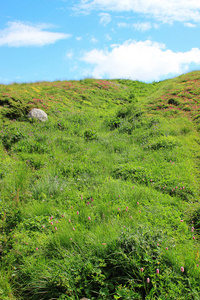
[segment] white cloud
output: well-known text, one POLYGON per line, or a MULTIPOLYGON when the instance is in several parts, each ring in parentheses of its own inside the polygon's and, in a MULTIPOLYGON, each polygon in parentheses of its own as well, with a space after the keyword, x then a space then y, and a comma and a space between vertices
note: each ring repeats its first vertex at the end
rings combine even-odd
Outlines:
POLYGON ((198 0, 139 0, 92 0, 79 0, 79 4, 75 6, 77 9, 87 11, 87 13, 92 10, 115 11, 117 12, 122 11, 126 12, 130 11, 141 14, 152 16, 158 20, 164 22, 171 22, 175 21, 186 22, 192 21, 196 22, 200 22, 200 1, 198 0))
POLYGON ((66 54, 66 58, 71 59, 72 59, 72 58, 74 54, 72 50, 69 50, 66 54))
POLYGON ((97 39, 93 37, 93 39, 92 37, 90 41, 93 43, 97 43, 99 41, 97 39))
POLYGON ((126 28, 130 27, 130 24, 123 22, 121 22, 117 24, 119 28, 126 28))
POLYGON ((131 24, 129 23, 121 22, 117 24, 119 28, 134 28, 136 30, 144 32, 143 31, 151 30, 149 29, 153 28, 157 29, 159 26, 160 25, 153 23, 155 24, 153 24, 149 22, 139 22, 131 24))
POLYGON ((111 22, 111 18, 110 14, 106 13, 101 13, 99 14, 100 18, 100 25, 101 23, 104 27, 105 26, 109 23, 111 22))
POLYGON ((187 22, 188 23, 184 23, 185 28, 186 27, 193 28, 198 27, 196 26, 198 25, 194 24, 187 22))
POLYGON ((194 48, 187 52, 175 52, 166 49, 165 45, 155 42, 149 40, 137 42, 130 40, 120 45, 116 45, 112 46, 111 51, 107 51, 95 49, 85 53, 82 59, 85 62, 94 65, 91 75, 96 78, 128 78, 134 80, 151 81, 156 80, 160 80, 161 77, 172 75, 180 74, 187 71, 191 63, 200 65, 200 49, 194 48))
POLYGON ((82 37, 76 37, 77 42, 78 41, 81 41, 82 39, 82 37))
POLYGON ((112 37, 108 34, 106 34, 105 37, 106 40, 108 41, 112 40, 112 37))
POLYGON ((135 23, 132 25, 135 30, 141 31, 145 31, 150 30, 152 26, 151 26, 150 22, 141 23, 139 22, 137 23, 135 23))
POLYGON ((59 33, 47 31, 43 30, 52 27, 52 25, 46 24, 40 24, 36 26, 35 26, 17 21, 19 22, 8 22, 6 28, 2 30, 0 30, 0 46, 18 47, 27 46, 43 46, 47 44, 52 44, 61 39, 65 39, 70 37, 71 35, 69 34, 59 33))
POLYGON ((142 32, 147 31, 153 28, 156 29, 158 29, 159 25, 154 23, 155 24, 149 23, 151 22, 147 22, 141 23, 143 22, 136 22, 138 23, 133 23, 132 26, 135 30, 142 31, 142 32))

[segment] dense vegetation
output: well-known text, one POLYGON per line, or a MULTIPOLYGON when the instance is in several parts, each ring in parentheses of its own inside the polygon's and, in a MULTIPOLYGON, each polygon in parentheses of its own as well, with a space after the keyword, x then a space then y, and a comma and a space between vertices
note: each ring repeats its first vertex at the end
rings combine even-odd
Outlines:
POLYGON ((200 206, 199 202, 200 164, 200 72, 193 72, 169 80, 148 84, 137 81, 125 80, 102 80, 86 79, 79 81, 42 82, 23 84, 0 85, 0 134, 1 138, 0 149, 0 251, 1 263, 0 286, 0 299, 31 300, 49 299, 76 300, 82 298, 114 300, 139 299, 200 299, 200 259, 199 254, 200 206), (33 107, 43 109, 48 115, 48 120, 44 122, 26 118, 27 114, 33 107))

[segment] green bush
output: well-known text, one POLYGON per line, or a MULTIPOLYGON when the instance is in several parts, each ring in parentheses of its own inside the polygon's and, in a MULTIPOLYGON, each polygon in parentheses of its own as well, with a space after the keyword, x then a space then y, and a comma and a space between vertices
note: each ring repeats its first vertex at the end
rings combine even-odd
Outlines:
POLYGON ((24 134, 18 131, 17 129, 13 128, 5 128, 3 131, 2 140, 3 146, 8 150, 10 150, 13 145, 22 139, 26 138, 24 134))
POLYGON ((175 147, 180 145, 181 143, 176 137, 172 136, 160 136, 159 138, 150 140, 148 144, 145 148, 155 150, 163 149, 162 148, 171 150, 172 149, 175 147))
POLYGON ((95 130, 91 129, 90 130, 86 130, 84 133, 84 136, 85 140, 93 140, 97 139, 97 134, 95 130))

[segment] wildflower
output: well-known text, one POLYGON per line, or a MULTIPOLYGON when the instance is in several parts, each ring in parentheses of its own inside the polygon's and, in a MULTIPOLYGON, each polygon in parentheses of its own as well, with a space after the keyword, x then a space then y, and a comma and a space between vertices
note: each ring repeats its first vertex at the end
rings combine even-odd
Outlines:
POLYGON ((156 274, 159 274, 159 269, 156 269, 156 274))
POLYGON ((141 213, 140 209, 139 212, 140 213, 141 213))
POLYGON ((62 215, 62 219, 64 216, 65 215, 62 215))
POLYGON ((56 220, 56 223, 58 223, 58 220, 56 220))
POLYGON ((150 283, 150 279, 148 277, 147 279, 147 283, 150 283))
POLYGON ((195 236, 193 236, 193 239, 195 239, 195 236))
POLYGON ((77 215, 79 215, 79 211, 77 211, 77 215))
POLYGON ((180 221, 181 222, 183 222, 182 218, 180 221))
POLYGON ((44 228, 45 228, 45 225, 41 226, 44 228))
POLYGON ((184 267, 181 267, 181 272, 184 272, 184 267))
POLYGON ((139 202, 137 202, 137 205, 139 205, 139 202))
POLYGON ((69 239, 72 240, 72 238, 69 239))
POLYGON ((197 264, 197 267, 199 267, 199 264, 197 264))
POLYGON ((142 273, 144 270, 142 267, 141 269, 140 269, 142 273))
POLYGON ((73 229, 74 230, 75 230, 74 226, 73 229))
POLYGON ((51 216, 50 218, 52 221, 53 217, 53 216, 51 216))
POLYGON ((56 232, 57 231, 57 227, 55 227, 56 232))
POLYGON ((159 243, 157 243, 157 246, 159 246, 159 243))
POLYGON ((53 225, 53 222, 51 222, 51 225, 53 225))
POLYGON ((38 248, 38 246, 36 249, 37 252, 38 248))
POLYGON ((168 247, 166 247, 166 250, 168 250, 168 247))
POLYGON ((91 220, 91 218, 92 217, 88 216, 88 220, 91 220))

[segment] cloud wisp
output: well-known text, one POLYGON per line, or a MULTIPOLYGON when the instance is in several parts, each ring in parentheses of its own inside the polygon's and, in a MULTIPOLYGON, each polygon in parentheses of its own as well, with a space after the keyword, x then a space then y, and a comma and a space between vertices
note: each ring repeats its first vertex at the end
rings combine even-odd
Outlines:
POLYGON ((125 1, 117 0, 80 0, 76 7, 77 10, 87 12, 95 10, 107 11, 120 12, 132 12, 146 15, 151 16, 156 19, 162 22, 172 23, 173 21, 188 22, 200 22, 200 1, 196 0, 143 0, 123 0, 125 1))
POLYGON ((69 50, 66 54, 66 58, 68 59, 72 59, 74 54, 72 50, 69 50))
POLYGON ((111 22, 111 18, 110 14, 106 13, 101 13, 99 14, 100 18, 100 24, 104 26, 105 26, 111 22))
POLYGON ((158 29, 159 27, 159 25, 155 23, 151 24, 150 22, 139 22, 131 24, 129 23, 121 22, 117 24, 119 28, 131 28, 135 30, 140 31, 142 32, 147 31, 153 28, 154 29, 158 29))
POLYGON ((72 35, 68 34, 46 31, 44 30, 46 29, 53 26, 51 26, 47 24, 42 24, 35 26, 18 21, 16 22, 8 22, 6 28, 2 30, 0 30, 0 46, 17 47, 38 46, 42 46, 55 43, 56 41, 69 38, 72 35))
POLYGON ((198 65, 200 65, 200 49, 194 48, 187 52, 174 52, 171 50, 166 49, 165 45, 155 42, 149 40, 137 42, 130 40, 120 45, 113 45, 111 51, 107 51, 95 49, 85 53, 81 59, 85 62, 94 66, 91 75, 95 78, 121 78, 146 81, 147 82, 155 80, 160 80, 163 76, 166 77, 170 75, 176 75, 188 71, 189 67, 191 63, 198 65))

